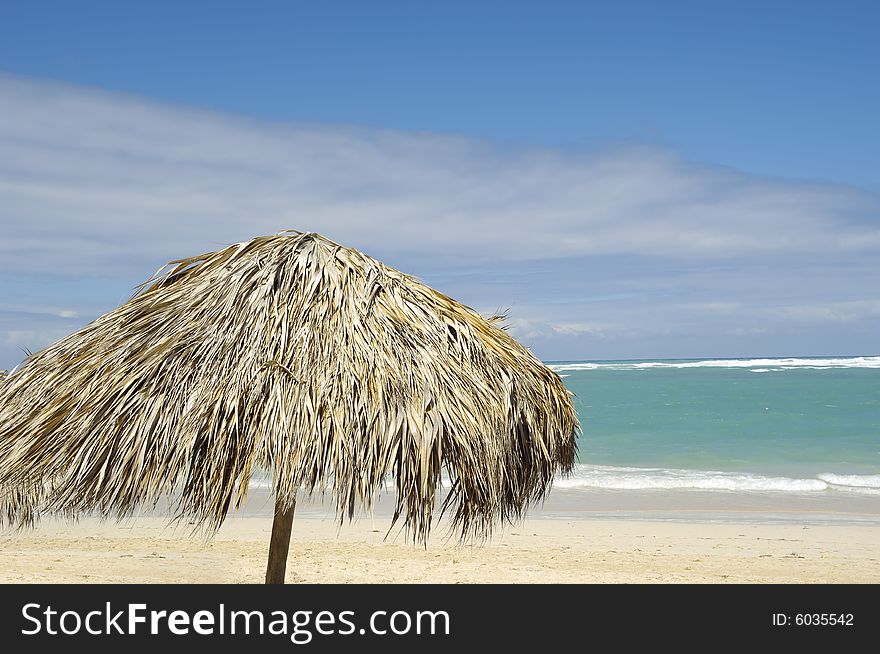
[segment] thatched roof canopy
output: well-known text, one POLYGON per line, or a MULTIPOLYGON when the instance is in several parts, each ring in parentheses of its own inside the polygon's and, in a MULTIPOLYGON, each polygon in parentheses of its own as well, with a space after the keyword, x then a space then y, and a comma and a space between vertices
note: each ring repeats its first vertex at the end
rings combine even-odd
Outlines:
POLYGON ((544 497, 556 472, 571 470, 578 424, 570 396, 559 378, 494 322, 401 272, 316 234, 292 232, 236 244, 214 252, 171 263, 143 285, 130 301, 31 357, 0 383, 0 515, 13 524, 28 524, 41 512, 72 514, 95 511, 107 517, 123 517, 167 494, 175 498, 178 515, 215 530, 246 495, 253 470, 270 470, 275 496, 292 504, 301 485, 310 491, 327 489, 334 497, 341 518, 369 506, 389 475, 397 487, 396 515, 416 538, 427 537, 443 468, 453 483, 447 499, 462 534, 488 532, 495 520, 518 517, 527 505, 544 497))

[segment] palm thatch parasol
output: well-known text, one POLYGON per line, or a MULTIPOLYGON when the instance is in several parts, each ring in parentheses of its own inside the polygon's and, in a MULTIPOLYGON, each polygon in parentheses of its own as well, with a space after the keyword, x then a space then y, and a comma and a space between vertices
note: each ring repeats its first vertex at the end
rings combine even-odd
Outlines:
POLYGON ((340 520, 367 509, 390 475, 397 491, 394 516, 415 540, 427 540, 443 469, 452 483, 442 509, 450 508, 461 537, 489 535, 494 521, 514 519, 548 492, 555 472, 572 469, 578 425, 570 395, 558 377, 496 323, 407 275, 314 233, 287 232, 232 245, 218 251, 172 262, 144 284, 130 301, 31 357, 0 383, 0 520, 17 527, 30 526, 42 512, 75 516, 89 511, 118 520, 166 496, 174 498, 175 514, 213 532, 246 496, 252 471, 270 470, 276 503, 267 582, 283 582, 297 489, 332 492, 340 520))

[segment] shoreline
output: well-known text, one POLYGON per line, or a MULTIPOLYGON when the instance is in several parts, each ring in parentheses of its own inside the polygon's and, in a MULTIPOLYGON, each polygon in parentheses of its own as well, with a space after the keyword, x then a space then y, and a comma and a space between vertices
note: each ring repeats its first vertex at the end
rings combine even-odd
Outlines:
MULTIPOLYGON (((644 490, 616 489, 576 489, 554 488, 542 504, 530 507, 524 519, 557 520, 643 520, 661 522, 671 521, 720 523, 731 522, 773 522, 821 525, 880 524, 880 495, 865 495, 831 491, 794 493, 773 491, 740 491, 685 489, 644 490)), ((332 498, 329 494, 310 498, 301 494, 297 503, 296 514, 301 517, 332 520, 335 513, 332 498)), ((273 516, 274 506, 266 488, 252 488, 245 503, 238 512, 244 516, 273 516)), ((372 513, 375 518, 391 518, 395 500, 393 492, 379 494, 372 513)), ((163 507, 146 515, 165 515, 163 507)), ((437 506, 442 505, 443 493, 438 495, 437 506)), ((361 513, 360 518, 369 519, 369 514, 361 513)))

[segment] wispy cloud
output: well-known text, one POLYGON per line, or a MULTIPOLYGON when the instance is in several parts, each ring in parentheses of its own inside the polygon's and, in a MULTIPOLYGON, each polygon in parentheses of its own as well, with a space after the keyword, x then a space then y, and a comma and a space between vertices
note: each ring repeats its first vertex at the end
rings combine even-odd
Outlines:
POLYGON ((44 330, 7 330, 0 335, 0 344, 10 348, 17 348, 19 351, 18 359, 22 359, 26 351, 33 351, 32 347, 34 343, 47 343, 52 342, 61 338, 67 334, 69 330, 59 329, 46 329, 44 330))
POLYGON ((588 153, 499 145, 448 136, 313 125, 278 124, 160 104, 109 93, 6 77, 0 77, 0 190, 7 235, 0 250, 6 266, 43 269, 125 267, 128 261, 154 260, 286 228, 317 230, 367 250, 502 259, 547 258, 603 253, 730 256, 746 252, 855 250, 880 249, 880 230, 874 220, 880 207, 878 196, 847 186, 760 178, 735 171, 683 161, 672 152, 652 147, 628 147, 588 153))
POLYGON ((603 337, 605 330, 602 326, 586 323, 560 322, 556 323, 522 318, 518 318, 507 321, 506 325, 510 332, 515 336, 522 339, 551 338, 555 336, 588 336, 596 338, 603 337))
POLYGON ((28 313, 38 315, 47 315, 62 318, 77 318, 79 314, 75 310, 67 308, 47 306, 41 306, 37 304, 10 304, 0 303, 0 313, 28 313))
MULTIPOLYGON (((449 283, 475 305, 514 306, 514 329, 541 342, 645 334, 645 325, 669 332, 704 316, 738 315, 737 306, 755 304, 742 289, 776 284, 775 308, 791 305, 780 297, 797 282, 778 265, 769 277, 752 265, 748 274, 736 270, 740 262, 786 257, 821 261, 833 267, 826 280, 850 279, 843 262, 871 260, 880 252, 880 195, 846 185, 760 177, 731 169, 685 161, 668 149, 630 145, 587 152, 483 142, 447 135, 322 125, 274 123, 159 103, 96 90, 0 75, 0 277, 14 282, 18 295, 40 275, 100 278, 131 287, 168 259, 287 228, 318 231, 428 278, 443 278, 453 266, 486 271, 486 277, 449 283), (592 259, 618 264, 621 274, 592 284, 560 280, 562 276, 584 277, 592 259), (532 261, 529 278, 514 286, 517 267, 532 261), (674 302, 691 307, 674 317, 665 310, 674 302), (491 286, 492 270, 512 273, 491 286), (631 275, 621 260, 639 269, 631 275)), ((72 304, 59 294, 36 302, 56 317, 89 320, 95 307, 109 302, 94 295, 72 304)), ((822 306, 832 289, 799 302, 822 306)), ((878 298, 855 291, 846 301, 871 302, 878 298)), ((41 313, 38 308, 0 297, 24 312, 41 313)), ((49 334, 35 326, 28 333, 49 334)))
POLYGON ((814 323, 835 322, 846 323, 880 318, 880 299, 839 302, 835 301, 802 305, 783 306, 776 310, 783 318, 803 322, 814 323))

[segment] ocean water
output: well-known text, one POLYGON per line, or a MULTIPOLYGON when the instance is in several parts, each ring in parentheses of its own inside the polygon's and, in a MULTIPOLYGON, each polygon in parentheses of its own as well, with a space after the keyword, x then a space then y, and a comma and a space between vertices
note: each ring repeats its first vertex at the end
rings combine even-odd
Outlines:
MULTIPOLYGON (((723 499, 716 493, 742 493, 775 507, 787 497, 818 510, 839 508, 880 514, 880 356, 811 358, 548 362, 575 396, 574 401, 583 431, 578 440, 578 461, 571 476, 556 478, 553 487, 567 491, 566 506, 620 512, 621 491, 644 491, 659 501, 665 494, 652 491, 700 491, 689 496, 714 506, 723 499)), ((261 470, 250 479, 252 489, 270 489, 271 475, 261 470)), ((388 476, 386 490, 393 491, 393 478, 388 476)), ((446 474, 441 485, 450 487, 446 474)))
POLYGON ((555 487, 571 489, 687 489, 776 493, 877 495, 880 502, 880 356, 859 357, 549 362, 573 393, 583 432, 579 440, 579 462, 570 478, 556 480, 555 487))

